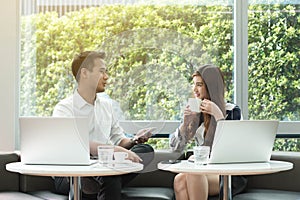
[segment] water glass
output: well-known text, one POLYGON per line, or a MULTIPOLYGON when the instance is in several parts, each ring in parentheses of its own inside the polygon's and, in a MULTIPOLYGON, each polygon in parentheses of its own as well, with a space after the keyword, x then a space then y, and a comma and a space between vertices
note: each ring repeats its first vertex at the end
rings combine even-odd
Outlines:
POLYGON ((195 165, 203 165, 208 163, 209 159, 210 151, 210 147, 208 146, 195 146, 193 149, 194 155, 194 159, 195 165))
POLYGON ((114 151, 114 146, 110 146, 108 145, 106 146, 98 146, 98 159, 99 163, 103 164, 112 163, 114 151))

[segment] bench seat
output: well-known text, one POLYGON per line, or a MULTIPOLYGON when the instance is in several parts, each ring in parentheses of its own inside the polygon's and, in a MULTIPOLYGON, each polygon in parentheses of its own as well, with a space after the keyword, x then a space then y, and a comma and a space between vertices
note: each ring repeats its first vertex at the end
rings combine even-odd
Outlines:
POLYGON ((250 189, 243 193, 235 196, 233 199, 234 200, 300 200, 300 192, 296 192, 283 190, 262 189, 250 189))

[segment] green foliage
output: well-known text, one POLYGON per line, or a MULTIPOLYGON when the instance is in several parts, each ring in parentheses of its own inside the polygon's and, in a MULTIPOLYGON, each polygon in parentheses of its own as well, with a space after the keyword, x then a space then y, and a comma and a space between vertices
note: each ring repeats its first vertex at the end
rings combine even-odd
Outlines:
POLYGON ((150 138, 147 143, 148 144, 149 144, 155 149, 169 149, 169 140, 166 138, 150 138))
MULTIPOLYGON (((107 54, 107 63, 110 75, 110 85, 106 92, 120 103, 127 119, 180 119, 187 99, 191 94, 190 85, 190 75, 200 64, 212 63, 220 67, 224 73, 227 87, 227 100, 233 100, 233 22, 232 7, 216 6, 131 6, 115 5, 87 8, 79 11, 67 13, 60 18, 56 12, 40 13, 35 15, 22 17, 21 30, 20 102, 20 115, 32 115, 47 116, 51 115, 54 107, 58 102, 73 92, 75 83, 70 70, 71 61, 74 55, 85 50, 105 50, 107 54)), ((267 119, 296 120, 300 118, 300 68, 299 64, 300 54, 300 26, 299 5, 255 5, 249 7, 249 115, 250 119, 267 119)), ((275 148, 280 149, 298 150, 299 146, 297 141, 288 144, 285 140, 278 140, 275 148)), ((165 148, 168 144, 163 140, 157 140, 161 142, 152 143, 158 148, 165 148)))
POLYGON ((111 76, 110 81, 110 86, 107 90, 111 97, 119 101, 126 117, 130 119, 179 119, 182 115, 182 108, 185 104, 186 99, 191 95, 190 84, 190 75, 201 64, 209 62, 221 67, 229 76, 225 79, 228 83, 228 91, 232 91, 232 84, 231 71, 232 61, 228 55, 232 55, 232 16, 224 13, 231 13, 231 7, 157 6, 119 6, 104 6, 97 8, 87 8, 80 11, 72 12, 60 17, 54 12, 22 17, 22 28, 21 91, 21 115, 51 115, 53 109, 57 102, 72 92, 74 88, 74 81, 70 72, 70 64, 74 54, 86 50, 105 50, 107 54, 107 62, 111 76), (231 51, 224 56, 220 56, 224 50, 231 51), (222 23, 222 29, 218 28, 222 23))
POLYGON ((300 15, 294 12, 299 9, 299 5, 295 6, 287 5, 275 5, 272 7, 259 5, 251 7, 252 12, 249 15, 249 93, 249 117, 253 119, 268 119, 291 120, 299 120, 300 112, 299 100, 300 96, 300 72, 299 57, 300 47, 300 32, 298 31, 300 27, 300 15))
POLYGON ((275 142, 273 150, 278 151, 299 151, 300 149, 300 139, 292 138, 294 139, 288 138, 278 138, 280 139, 276 139, 275 142))

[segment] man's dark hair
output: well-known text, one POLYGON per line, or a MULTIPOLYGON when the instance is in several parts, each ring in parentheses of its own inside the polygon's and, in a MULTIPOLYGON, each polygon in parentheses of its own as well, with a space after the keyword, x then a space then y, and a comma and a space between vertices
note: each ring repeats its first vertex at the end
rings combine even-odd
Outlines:
POLYGON ((75 56, 72 63, 71 68, 72 66, 72 72, 77 82, 79 82, 80 76, 80 70, 81 68, 85 68, 89 70, 91 72, 94 66, 94 60, 97 58, 103 59, 105 58, 105 54, 104 52, 90 51, 85 51, 75 56))

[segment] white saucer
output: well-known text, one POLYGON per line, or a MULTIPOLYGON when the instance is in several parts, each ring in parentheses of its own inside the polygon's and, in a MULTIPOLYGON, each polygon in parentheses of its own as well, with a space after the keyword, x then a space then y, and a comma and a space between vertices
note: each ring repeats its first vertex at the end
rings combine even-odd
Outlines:
POLYGON ((126 160, 120 161, 114 160, 113 159, 112 164, 119 164, 128 163, 132 163, 132 161, 130 160, 126 160))

